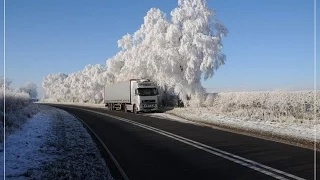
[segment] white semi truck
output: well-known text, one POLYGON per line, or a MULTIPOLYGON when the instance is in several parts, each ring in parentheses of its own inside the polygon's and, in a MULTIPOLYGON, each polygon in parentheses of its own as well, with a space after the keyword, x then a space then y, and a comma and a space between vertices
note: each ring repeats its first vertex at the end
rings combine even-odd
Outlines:
POLYGON ((111 110, 123 110, 126 112, 130 111, 135 113, 144 112, 153 112, 158 110, 158 95, 159 95, 157 87, 155 83, 147 79, 132 79, 125 82, 108 85, 104 86, 104 101, 105 105, 111 110))

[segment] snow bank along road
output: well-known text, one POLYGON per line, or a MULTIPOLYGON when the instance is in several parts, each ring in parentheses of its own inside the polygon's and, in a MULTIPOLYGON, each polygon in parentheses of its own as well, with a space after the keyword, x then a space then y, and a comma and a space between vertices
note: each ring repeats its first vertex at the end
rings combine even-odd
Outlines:
MULTIPOLYGON (((40 111, 31 118, 20 124, 20 127, 6 137, 5 158, 5 179, 8 180, 26 179, 41 180, 68 179, 87 179, 114 180, 96 145, 80 121, 70 114, 62 110, 46 106, 37 107, 38 105, 28 107, 27 109, 36 108, 40 111)), ((4 160, 3 145, 1 142, 0 147, 0 177, 4 178, 4 172, 3 161, 4 160)))
MULTIPOLYGON (((294 146, 218 130, 212 128, 183 123, 141 115, 137 115, 130 113, 116 112, 99 108, 79 107, 67 105, 52 105, 73 114, 85 122, 103 142, 108 148, 121 167, 129 180, 140 179, 238 179, 314 179, 314 151, 294 146)), ((320 162, 320 153, 317 151, 317 162, 320 162)), ((315 170, 319 172, 319 165, 315 170)))

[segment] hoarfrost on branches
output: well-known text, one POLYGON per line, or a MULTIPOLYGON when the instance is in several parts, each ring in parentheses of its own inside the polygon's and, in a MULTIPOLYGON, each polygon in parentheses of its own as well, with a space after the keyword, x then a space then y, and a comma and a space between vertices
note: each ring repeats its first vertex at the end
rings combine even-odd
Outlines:
POLYGON ((124 81, 135 78, 148 78, 156 82, 159 86, 162 89, 171 91, 180 96, 181 100, 186 104, 193 105, 199 105, 203 103, 204 99, 204 89, 201 84, 201 76, 205 79, 211 78, 219 67, 225 63, 225 56, 222 52, 222 38, 227 35, 228 31, 216 18, 215 13, 207 7, 205 0, 178 0, 178 7, 172 10, 171 15, 171 19, 168 19, 166 14, 157 8, 151 8, 144 18, 144 22, 138 30, 132 34, 126 34, 118 41, 118 45, 121 49, 115 56, 107 60, 106 67, 98 66, 88 66, 82 71, 72 74, 68 76, 63 74, 49 75, 44 79, 43 86, 46 91, 46 96, 60 101, 92 101, 99 102, 101 97, 104 85, 124 81), (191 97, 190 102, 187 97, 191 97))
POLYGON ((35 83, 29 82, 27 83, 22 87, 21 86, 18 90, 19 92, 23 92, 29 94, 30 97, 33 98, 37 98, 38 95, 37 86, 35 83))
POLYGON ((42 84, 46 91, 45 96, 50 99, 60 102, 87 102, 98 103, 102 102, 103 87, 109 78, 110 74, 106 72, 106 67, 98 64, 99 65, 89 65, 84 68, 84 70, 74 73, 67 75, 61 73, 57 74, 50 74, 45 77, 42 84))

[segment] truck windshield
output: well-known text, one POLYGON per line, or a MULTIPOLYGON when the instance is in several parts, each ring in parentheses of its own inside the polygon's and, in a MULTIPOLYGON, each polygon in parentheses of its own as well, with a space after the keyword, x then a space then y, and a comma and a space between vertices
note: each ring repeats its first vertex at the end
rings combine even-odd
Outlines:
POLYGON ((157 89, 155 88, 138 88, 137 90, 137 94, 140 96, 154 96, 158 94, 157 89))

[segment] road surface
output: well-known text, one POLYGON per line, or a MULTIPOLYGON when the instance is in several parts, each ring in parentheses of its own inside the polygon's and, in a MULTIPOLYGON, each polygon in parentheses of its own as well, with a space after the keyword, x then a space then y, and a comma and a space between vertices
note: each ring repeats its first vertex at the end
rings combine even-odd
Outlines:
MULTIPOLYGON (((87 124, 95 133, 109 150, 118 163, 121 169, 127 178, 131 180, 148 180, 181 179, 185 180, 190 179, 234 179, 238 180, 243 179, 314 179, 314 151, 294 146, 233 133, 215 129, 208 127, 198 126, 191 124, 149 117, 142 114, 138 114, 110 111, 106 109, 65 105, 50 105, 62 109, 76 116, 87 124)), ((118 179, 124 179, 116 166, 111 164, 113 163, 105 152, 104 156, 114 176, 118 179)), ((317 161, 320 163, 319 152, 317 152, 317 161)), ((319 172, 319 166, 317 166, 317 172, 319 172)))

